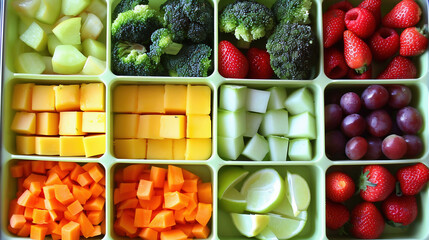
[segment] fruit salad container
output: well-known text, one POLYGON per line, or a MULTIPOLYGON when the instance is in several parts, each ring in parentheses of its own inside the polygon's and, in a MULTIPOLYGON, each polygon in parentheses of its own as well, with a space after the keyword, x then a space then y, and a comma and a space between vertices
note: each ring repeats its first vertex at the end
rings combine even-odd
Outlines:
MULTIPOLYGON (((147 164, 167 168, 167 165, 174 165, 193 172, 206 182, 212 182, 213 210, 212 217, 208 225, 211 231, 208 239, 247 239, 236 230, 229 215, 219 207, 218 192, 219 170, 229 166, 240 166, 251 172, 265 168, 274 168, 284 177, 287 171, 299 174, 306 180, 310 188, 311 200, 308 210, 308 219, 304 229, 292 239, 354 239, 350 236, 344 236, 327 229, 325 225, 325 177, 327 173, 338 170, 347 172, 356 180, 362 167, 369 164, 380 164, 393 172, 402 167, 421 162, 429 166, 429 104, 429 55, 427 51, 418 57, 412 58, 418 70, 416 79, 368 80, 329 79, 324 71, 324 63, 322 15, 335 0, 313 0, 310 14, 312 30, 316 36, 318 53, 310 80, 271 79, 267 80, 224 78, 219 72, 218 56, 219 52, 218 43, 223 40, 233 40, 232 36, 220 32, 218 19, 222 10, 232 0, 218 0, 210 1, 214 7, 213 72, 207 77, 187 77, 125 76, 115 75, 111 69, 111 50, 112 44, 111 33, 112 12, 119 0, 100 0, 106 7, 106 17, 103 21, 104 27, 98 40, 106 45, 106 55, 105 70, 96 75, 32 74, 18 73, 15 66, 16 55, 23 49, 16 45, 20 29, 19 18, 11 6, 12 0, 2 1, 3 34, 2 39, 3 67, 2 77, 1 162, 1 192, 0 205, 1 239, 24 239, 10 233, 8 229, 9 220, 8 215, 10 201, 15 198, 17 191, 17 180, 11 176, 10 168, 20 160, 74 162, 82 165, 88 163, 98 163, 104 168, 106 184, 105 219, 106 225, 105 234, 93 239, 129 239, 120 236, 114 231, 115 209, 113 198, 115 185, 115 172, 132 164, 147 164), (119 156, 115 152, 115 117, 118 113, 114 111, 114 93, 117 87, 126 85, 136 85, 140 86, 155 85, 207 86, 210 90, 210 104, 211 134, 210 152, 206 159, 183 160, 163 159, 134 159, 119 156), (251 161, 241 156, 235 161, 223 159, 219 154, 218 139, 218 117, 220 88, 224 85, 240 85, 255 89, 264 90, 273 87, 284 87, 288 92, 305 87, 309 89, 314 99, 314 113, 316 125, 316 138, 311 141, 312 158, 304 161, 251 161), (412 101, 410 105, 418 109, 423 117, 423 126, 418 134, 423 139, 423 153, 412 159, 388 160, 364 160, 330 159, 325 152, 324 106, 330 92, 359 91, 374 83, 381 84, 404 84, 412 90, 412 101), (104 86, 103 94, 105 118, 105 139, 103 153, 92 156, 53 156, 30 154, 22 154, 17 149, 16 139, 18 135, 11 128, 16 111, 12 108, 14 85, 32 83, 36 85, 69 85, 98 83, 104 86)), ((429 200, 429 187, 426 185, 417 198, 419 210, 418 217, 409 228, 394 228, 387 225, 380 239, 429 239, 429 210, 427 204, 429 200)), ((424 0, 416 0, 422 9, 420 25, 428 24, 429 12, 428 2, 424 0)), ((382 14, 386 14, 399 0, 383 1, 382 14)), ((164 1, 150 0, 149 5, 157 9, 164 1)), ((374 72, 379 73, 387 65, 383 63, 374 66, 374 72)), ((265 1, 257 0, 270 8, 274 0, 265 1)), ((358 201, 357 198, 349 202, 350 206, 358 201)), ((359 1, 353 0, 352 3, 355 7, 359 1)), ((263 41, 255 43, 263 46, 263 41)))

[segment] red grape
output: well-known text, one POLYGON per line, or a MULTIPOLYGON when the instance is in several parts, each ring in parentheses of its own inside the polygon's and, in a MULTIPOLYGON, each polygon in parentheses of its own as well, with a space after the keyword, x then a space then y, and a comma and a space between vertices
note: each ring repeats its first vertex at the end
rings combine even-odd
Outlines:
POLYGON ((390 132, 392 128, 392 121, 387 111, 385 110, 374 110, 366 117, 367 127, 369 133, 376 137, 383 137, 390 133, 390 132))
POLYGON ((391 85, 387 87, 387 89, 390 95, 388 103, 389 106, 393 108, 398 109, 402 108, 406 106, 410 103, 412 97, 412 93, 410 89, 407 87, 403 85, 391 85))
POLYGON ((341 129, 346 136, 351 137, 362 135, 365 131, 366 127, 366 122, 364 118, 361 115, 357 114, 350 114, 344 118, 341 125, 341 129))
POLYGON ((357 113, 360 111, 361 107, 361 100, 358 94, 357 94, 353 92, 348 92, 343 95, 340 100, 340 104, 345 114, 350 114, 357 113))
POLYGON ((404 135, 403 137, 405 141, 407 144, 407 151, 404 157, 409 158, 415 158, 419 156, 423 151, 423 143, 420 137, 416 135, 404 135))
POLYGON ((365 138, 358 136, 352 138, 346 143, 345 152, 346 154, 349 159, 356 160, 360 159, 366 154, 368 146, 367 140, 365 138))
POLYGON ((365 89, 361 97, 365 107, 368 109, 372 110, 379 109, 386 105, 388 101, 389 97, 389 93, 383 86, 379 85, 371 85, 365 89))
POLYGON ((368 148, 367 146, 367 151, 364 157, 364 159, 371 160, 376 160, 381 158, 383 153, 382 152, 382 141, 380 138, 371 136, 367 138, 368 148))
POLYGON ((406 154, 407 150, 407 144, 403 137, 400 136, 395 134, 391 134, 384 139, 382 143, 382 151, 384 155, 388 158, 393 160, 400 159, 406 154))
POLYGON ((331 159, 341 159, 345 158, 345 153, 344 151, 346 143, 346 138, 341 131, 337 130, 332 130, 334 131, 330 131, 325 134, 325 143, 326 143, 325 147, 326 155, 331 159))
POLYGON ((399 110, 396 116, 396 120, 397 124, 401 131, 405 133, 406 134, 415 134, 421 129, 423 122, 422 116, 418 110, 412 107, 408 106, 399 110))
POLYGON ((325 130, 332 130, 336 128, 341 124, 342 118, 342 111, 341 107, 337 104, 329 104, 325 106, 325 130))

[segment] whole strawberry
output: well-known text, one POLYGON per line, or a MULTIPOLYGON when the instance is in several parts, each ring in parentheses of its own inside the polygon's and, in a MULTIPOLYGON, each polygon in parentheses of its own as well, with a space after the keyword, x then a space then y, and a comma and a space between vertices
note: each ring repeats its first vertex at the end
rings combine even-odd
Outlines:
POLYGON ((341 1, 331 5, 328 9, 327 11, 329 11, 333 9, 339 9, 345 12, 346 12, 351 9, 353 8, 353 6, 350 2, 346 0, 343 0, 341 1))
POLYGON ((382 27, 375 32, 371 37, 369 41, 369 46, 372 52, 374 59, 380 61, 385 60, 391 57, 396 54, 399 49, 400 43, 399 39, 399 35, 395 29, 382 27))
POLYGON ((350 221, 352 226, 351 227, 350 232, 353 236, 357 238, 368 239, 376 239, 381 235, 384 230, 385 224, 384 219, 381 213, 373 203, 367 202, 363 202, 355 206, 355 207, 351 212, 351 216, 350 221))
POLYGON ((333 9, 328 11, 323 14, 323 43, 325 48, 326 48, 330 47, 336 43, 341 40, 345 27, 344 19, 345 13, 345 12, 339 9, 333 9))
POLYGON ((332 48, 325 49, 324 56, 324 69, 325 73, 329 78, 333 79, 337 79, 345 77, 349 69, 345 61, 343 53, 335 47, 330 47, 332 48))
POLYGON ((392 10, 383 17, 382 22, 383 26, 387 27, 396 28, 406 28, 411 27, 415 25, 419 22, 422 13, 421 9, 417 3, 413 0, 403 0, 397 4, 392 10))
POLYGON ((219 43, 219 72, 223 77, 230 78, 245 78, 248 72, 249 66, 248 62, 246 58, 233 44, 229 42, 224 40, 219 43))
POLYGON ((340 228, 348 221, 350 217, 350 213, 346 206, 340 203, 335 203, 327 199, 326 204, 326 225, 329 229, 336 230, 340 228))
POLYGON ((345 13, 345 22, 347 29, 351 31, 357 35, 359 37, 363 39, 371 36, 375 30, 375 19, 371 11, 364 8, 361 8, 357 7, 359 8, 354 8, 345 13))
POLYGON ((385 217, 389 220, 393 222, 395 226, 399 224, 399 226, 404 226, 408 225, 413 222, 416 218, 418 214, 418 209, 416 199, 414 195, 410 196, 403 195, 398 197, 394 192, 387 199, 382 202, 381 209, 385 217))
POLYGON ((350 69, 349 67, 349 70, 347 74, 347 77, 350 79, 371 79, 372 77, 372 69, 371 64, 364 73, 360 74, 358 74, 354 69, 350 69))
POLYGON ((363 200, 370 202, 375 202, 382 201, 388 197, 393 191, 395 187, 395 179, 393 175, 384 167, 379 165, 368 165, 363 168, 360 179, 360 186, 359 184, 360 191, 360 195, 363 200))
POLYGON ((357 7, 364 8, 371 11, 374 17, 376 22, 376 26, 378 26, 381 22, 381 0, 363 0, 357 7))
POLYGON ((392 60, 388 65, 384 71, 378 76, 378 79, 405 79, 416 78, 417 74, 417 70, 416 67, 413 62, 409 59, 405 57, 399 56, 395 56, 392 60))
POLYGON ((265 50, 260 49, 256 48, 253 47, 248 50, 247 54, 247 58, 249 63, 249 67, 248 78, 259 79, 268 79, 272 77, 274 73, 271 67, 270 62, 270 57, 269 53, 265 50))
POLYGON ((355 191, 355 185, 352 178, 348 175, 342 172, 332 172, 326 175, 326 197, 330 200, 334 202, 343 202, 347 200, 352 197, 355 191))
POLYGON ((428 44, 428 40, 427 36, 424 35, 425 28, 422 29, 422 30, 415 27, 411 27, 406 29, 401 33, 400 38, 400 55, 405 56, 416 56, 421 54, 425 52, 427 48, 428 44))
POLYGON ((403 167, 397 171, 396 176, 399 182, 401 190, 404 195, 414 195, 420 192, 421 190, 429 180, 429 168, 422 163, 418 163, 411 166, 403 167))
POLYGON ((356 72, 360 74, 365 72, 371 63, 372 59, 372 54, 367 44, 353 33, 351 30, 347 30, 343 32, 344 40, 344 53, 346 62, 349 67, 356 70, 356 72))

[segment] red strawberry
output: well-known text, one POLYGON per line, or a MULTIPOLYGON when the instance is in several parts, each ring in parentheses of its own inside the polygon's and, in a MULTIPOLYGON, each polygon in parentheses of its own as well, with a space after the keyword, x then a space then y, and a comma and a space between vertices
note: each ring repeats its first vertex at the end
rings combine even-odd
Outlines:
POLYGON ((377 27, 380 24, 381 20, 381 0, 364 0, 357 6, 363 8, 364 8, 371 11, 375 19, 377 27))
POLYGON ((399 56, 395 56, 386 68, 378 77, 378 79, 403 79, 416 78, 417 74, 417 70, 416 67, 412 61, 405 57, 399 56))
POLYGON ((250 48, 247 53, 247 58, 249 63, 249 67, 248 78, 261 79, 267 79, 271 78, 274 72, 273 71, 270 64, 270 57, 269 53, 265 50, 263 50, 256 48, 250 48))
POLYGON ((357 72, 353 69, 348 68, 350 69, 349 70, 347 74, 347 77, 350 79, 371 79, 372 77, 372 69, 371 64, 366 71, 364 73, 360 74, 356 73, 357 72))
POLYGON ((343 53, 339 50, 337 48, 331 47, 332 48, 325 49, 324 56, 324 69, 325 73, 329 78, 333 79, 337 79, 345 77, 349 69, 345 61, 343 53))
POLYGON ((427 48, 428 44, 428 40, 427 36, 424 35, 424 29, 421 30, 415 27, 411 27, 406 29, 401 33, 400 38, 400 55, 405 56, 416 56, 421 54, 425 52, 427 48))
POLYGON ((350 221, 352 226, 350 230, 352 235, 358 238, 369 239, 376 239, 381 235, 384 230, 385 224, 384 219, 381 213, 373 203, 367 202, 363 202, 355 206, 351 213, 350 221))
POLYGON ((369 202, 373 202, 382 201, 388 197, 393 191, 395 187, 395 179, 393 175, 384 167, 379 165, 369 165, 364 167, 361 174, 360 181, 360 195, 362 199, 369 202))
POLYGON ((326 226, 332 230, 336 230, 343 226, 349 219, 350 217, 350 213, 346 206, 340 203, 335 203, 327 199, 326 204, 326 226))
POLYGON ((326 175, 326 197, 330 200, 334 202, 343 202, 347 200, 352 197, 355 191, 355 185, 352 178, 348 175, 342 172, 333 172, 326 175))
POLYGON ((354 8, 345 13, 345 22, 347 29, 351 31, 361 38, 367 38, 372 35, 375 30, 375 19, 371 11, 364 8, 354 8))
POLYGON ((401 190, 404 195, 414 195, 420 192, 424 186, 429 180, 429 168, 422 163, 418 163, 411 166, 403 167, 397 171, 396 176, 399 182, 401 190))
POLYGON ((390 28, 386 28, 382 27, 375 32, 372 36, 369 41, 369 46, 372 52, 374 59, 379 60, 385 60, 391 57, 398 51, 399 47, 399 35, 394 29, 390 28))
POLYGON ((417 3, 413 0, 403 0, 397 4, 391 11, 384 16, 382 20, 382 24, 386 27, 399 28, 405 28, 410 27, 415 25, 419 22, 422 13, 421 9, 417 3))
POLYGON ((409 225, 411 223, 415 220, 418 214, 418 209, 416 200, 415 196, 405 196, 407 195, 398 196, 393 192, 387 199, 382 202, 381 208, 383 213, 386 218, 394 223, 394 225, 399 224, 403 226, 409 225))
POLYGON ((345 30, 343 36, 344 34, 344 53, 346 62, 349 67, 356 70, 360 74, 365 72, 371 63, 372 59, 372 55, 370 50, 367 44, 353 33, 351 30, 345 30))
POLYGON ((219 72, 223 77, 230 78, 245 78, 247 74, 249 67, 248 62, 246 58, 233 44, 229 42, 224 40, 219 43, 219 72))
POLYGON ((333 9, 323 14, 323 35, 324 47, 326 48, 330 47, 339 41, 342 37, 343 32, 345 28, 344 18, 345 14, 345 12, 341 10, 337 9, 333 9))
POLYGON ((339 9, 345 12, 347 12, 349 10, 353 8, 352 4, 346 0, 344 0, 339 2, 338 2, 330 6, 327 11, 329 11, 333 9, 339 9))

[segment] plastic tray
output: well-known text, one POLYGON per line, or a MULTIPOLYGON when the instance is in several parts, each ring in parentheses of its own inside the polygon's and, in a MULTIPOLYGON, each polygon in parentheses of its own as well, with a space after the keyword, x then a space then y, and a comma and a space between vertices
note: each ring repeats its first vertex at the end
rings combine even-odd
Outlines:
MULTIPOLYGON (((427 138, 429 134, 428 124, 429 114, 428 106, 429 100, 428 88, 429 84, 429 75, 428 71, 429 57, 428 51, 413 60, 419 69, 418 78, 402 80, 331 80, 324 74, 323 66, 322 25, 322 14, 335 0, 314 0, 311 12, 312 25, 318 40, 319 52, 312 80, 301 81, 295 80, 271 80, 225 79, 218 72, 218 54, 217 43, 222 40, 232 38, 218 32, 218 16, 223 7, 233 0, 213 0, 215 16, 214 57, 214 72, 206 78, 145 77, 117 76, 110 71, 110 24, 105 24, 107 52, 107 70, 99 76, 67 75, 39 75, 13 73, 13 44, 17 37, 17 17, 8 5, 9 1, 2 1, 4 22, 3 45, 4 52, 3 57, 4 61, 2 79, 2 108, 1 187, 1 239, 21 239, 10 234, 7 229, 8 204, 16 192, 16 182, 9 176, 9 167, 18 160, 72 161, 80 163, 98 162, 106 169, 106 235, 98 239, 122 239, 113 232, 114 210, 113 203, 114 171, 128 164, 143 163, 164 166, 172 164, 186 168, 201 176, 204 181, 213 181, 213 216, 209 225, 211 229, 210 239, 245 239, 234 228, 228 215, 217 207, 217 185, 219 168, 229 165, 244 166, 252 171, 266 167, 274 167, 284 176, 287 171, 301 174, 309 183, 312 196, 307 223, 303 231, 293 239, 350 239, 350 237, 337 235, 325 229, 325 173, 340 169, 356 176, 364 164, 382 164, 393 171, 399 167, 419 162, 429 165, 429 151, 427 138), (113 151, 113 136, 112 90, 119 84, 196 84, 209 86, 212 90, 212 156, 207 160, 194 161, 176 160, 135 160, 115 158, 113 151), (239 84, 261 89, 277 86, 284 86, 290 89, 306 86, 314 93, 317 125, 317 138, 313 143, 313 160, 300 162, 288 161, 284 162, 224 161, 217 155, 217 118, 219 87, 223 84, 239 84), (424 126, 420 134, 424 142, 424 152, 419 158, 414 159, 371 161, 331 160, 325 155, 324 130, 324 96, 326 91, 332 89, 361 89, 374 82, 381 84, 405 84, 411 87, 414 95, 412 105, 418 108, 424 119, 424 126), (15 154, 15 134, 9 129, 14 114, 10 107, 13 84, 32 81, 37 84, 60 84, 100 82, 106 85, 106 111, 107 115, 106 150, 105 154, 98 158, 68 157, 49 157, 15 154)), ((410 228, 394 229, 387 226, 381 239, 429 239, 429 207, 429 185, 418 196, 419 215, 415 223, 410 228)), ((419 25, 428 24, 428 1, 418 0, 423 12, 419 25)), ((111 23, 111 11, 119 0, 107 0, 108 13, 106 22, 111 23)), ((383 1, 383 15, 400 0, 383 1)), ((150 4, 157 8, 163 1, 150 0, 150 4)), ((270 7, 274 0, 258 0, 270 7)), ((374 69, 379 72, 385 64, 381 64, 374 69)), ((357 6, 358 0, 353 0, 353 5, 357 6)))

